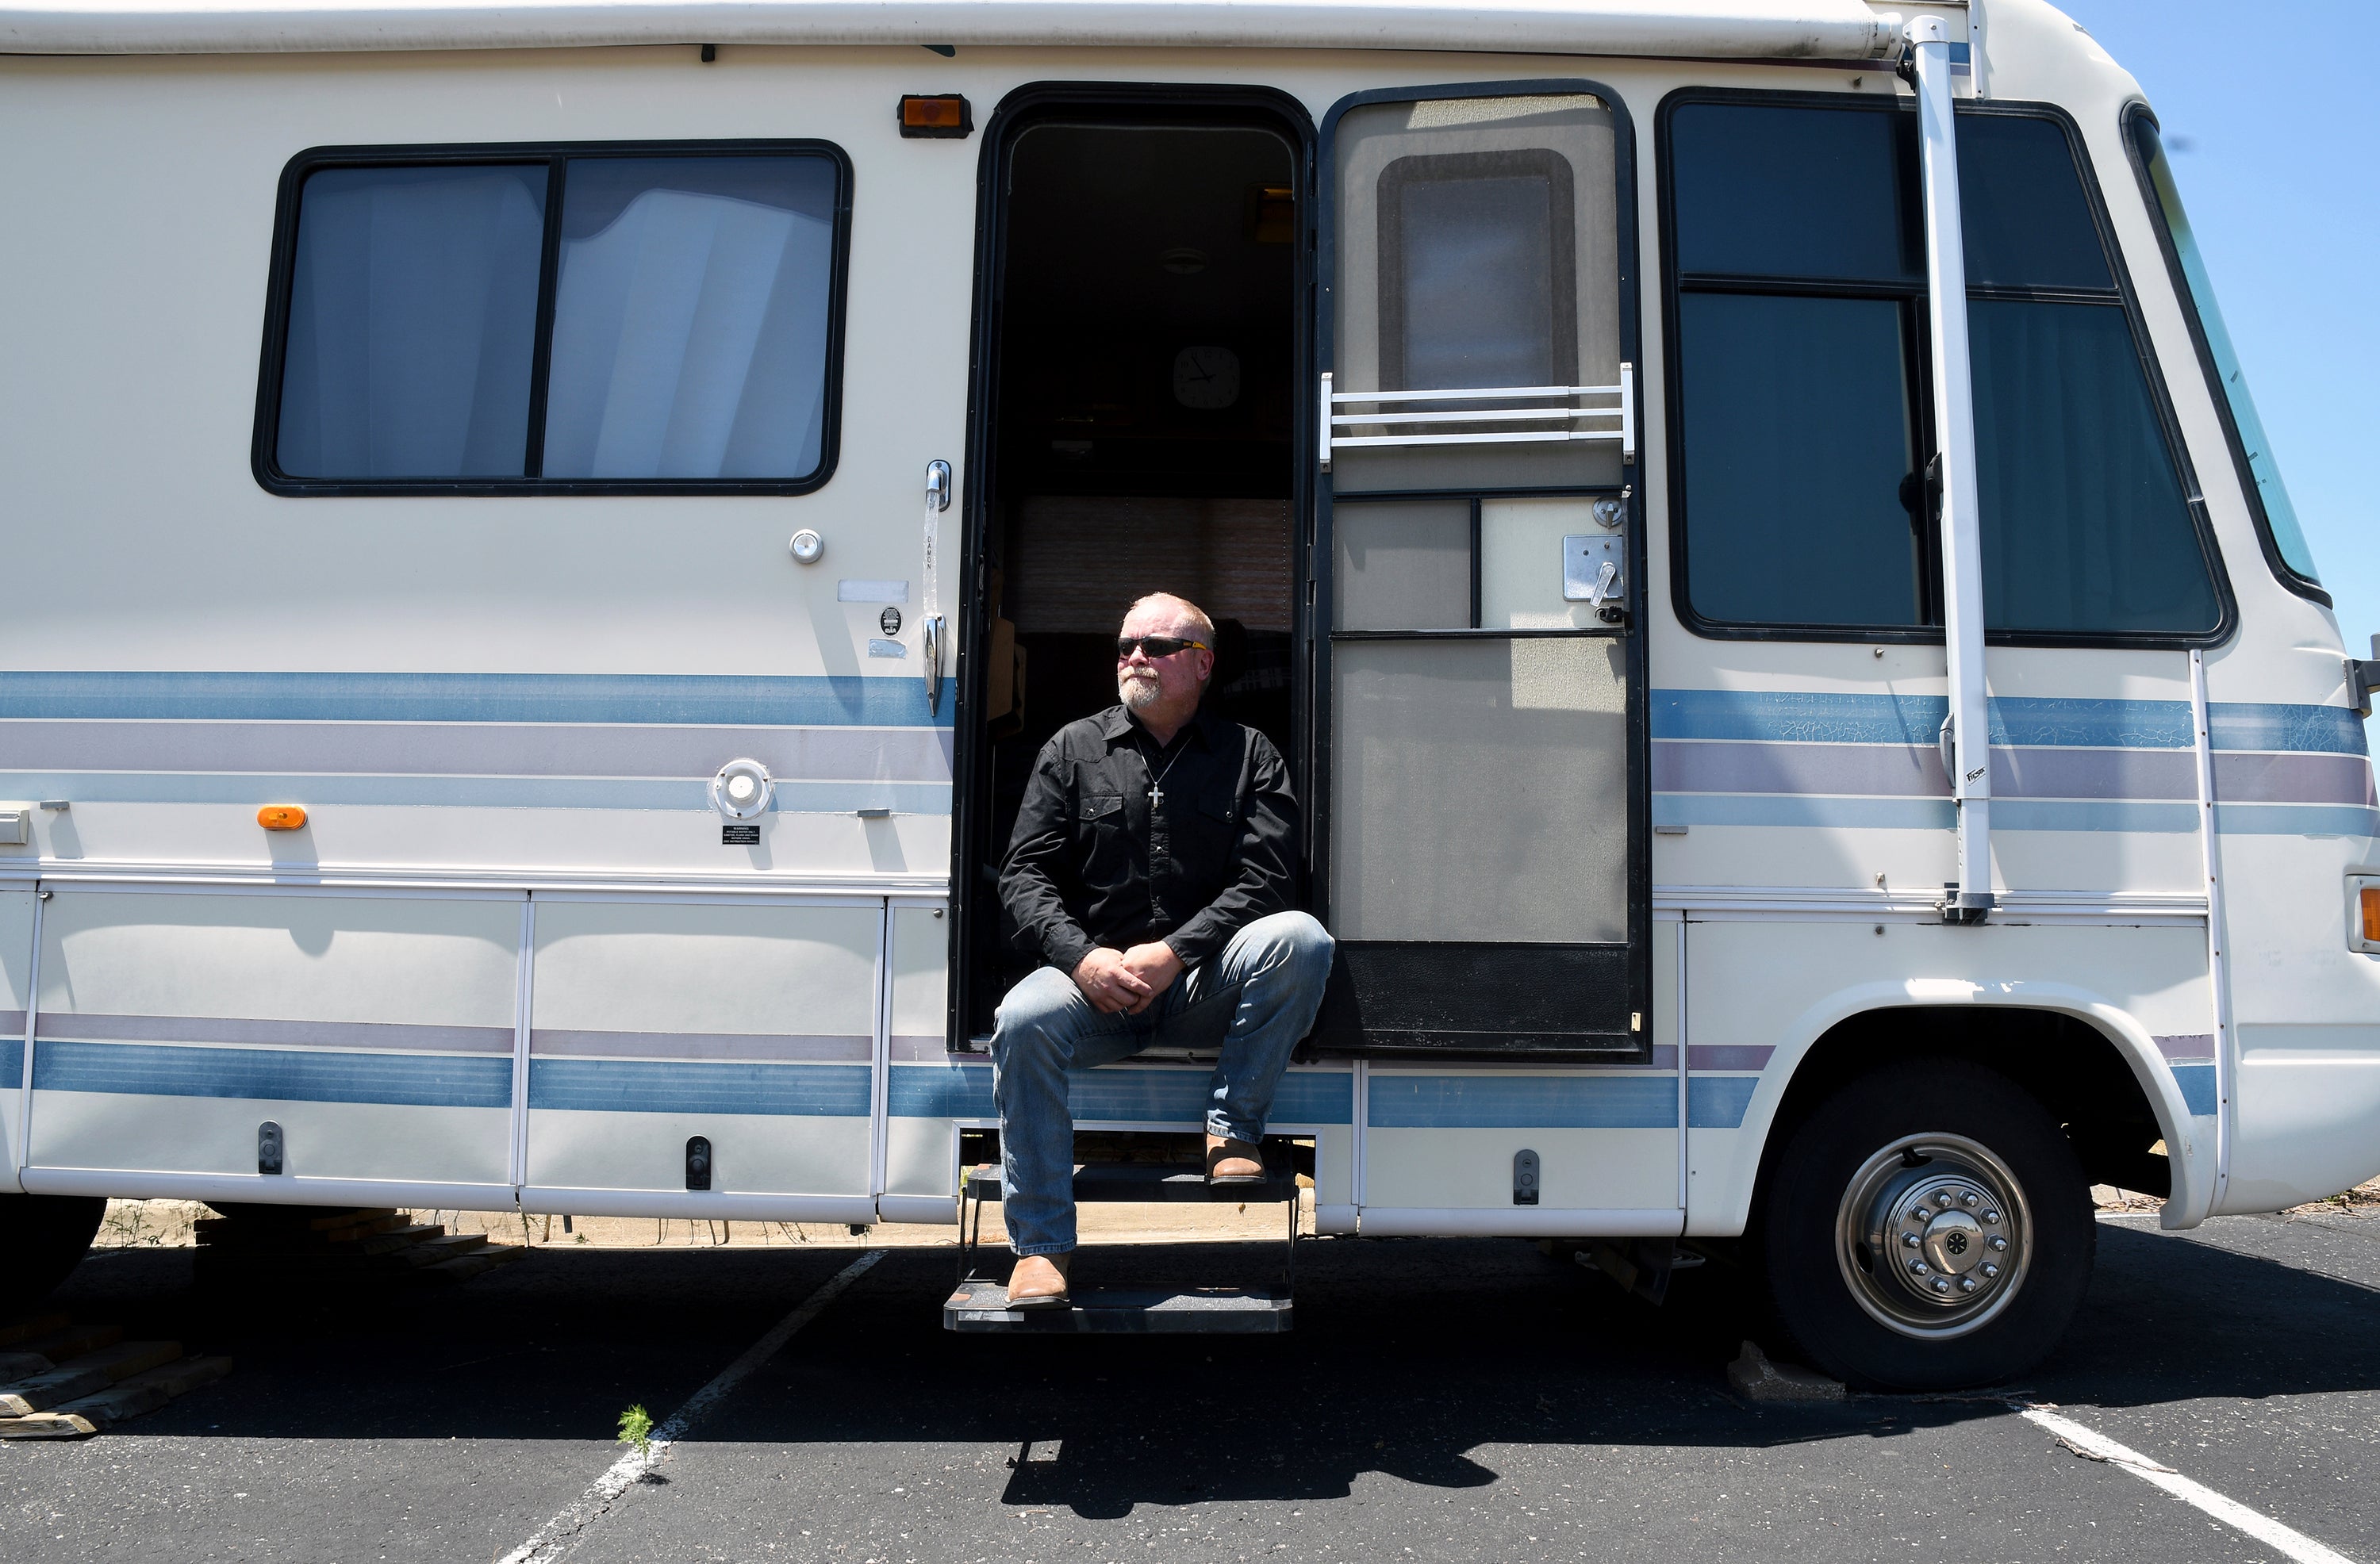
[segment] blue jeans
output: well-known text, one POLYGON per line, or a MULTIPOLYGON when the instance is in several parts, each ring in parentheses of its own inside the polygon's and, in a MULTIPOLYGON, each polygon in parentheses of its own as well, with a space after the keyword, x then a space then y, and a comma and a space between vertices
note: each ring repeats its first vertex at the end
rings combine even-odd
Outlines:
POLYGON ((1072 1183, 1075 1162, 1068 1073, 1116 1062, 1154 1046, 1221 1049, 1208 1085, 1206 1128, 1214 1134, 1250 1143, 1258 1141, 1290 1053, 1311 1027, 1330 970, 1334 941, 1313 916, 1295 911, 1266 915, 1243 927, 1216 957, 1184 974, 1140 1015, 1099 1012, 1066 973, 1046 965, 1013 988, 999 1007, 991 1048, 996 1098, 1002 1120, 1004 1222, 1018 1256, 1068 1253, 1077 1244, 1072 1183))

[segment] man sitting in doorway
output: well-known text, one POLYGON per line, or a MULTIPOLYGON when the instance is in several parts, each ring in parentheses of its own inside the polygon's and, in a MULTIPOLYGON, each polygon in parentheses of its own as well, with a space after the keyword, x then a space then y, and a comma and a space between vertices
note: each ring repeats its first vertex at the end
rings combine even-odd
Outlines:
POLYGON ((1198 709, 1214 665, 1214 624, 1185 599, 1158 593, 1133 603, 1118 636, 1118 706, 1060 729, 1038 754, 1000 878, 1002 903, 1046 964, 1010 990, 999 1008, 991 1047, 1002 1129, 1004 1218, 1016 1261, 1007 1291, 1011 1307, 1065 1307, 1069 1259, 1076 1243, 1068 1073, 1123 1060, 1155 1045, 1221 1049, 1206 1097, 1207 1177, 1216 1183, 1261 1181, 1259 1140, 1282 1070, 1319 1009, 1334 942, 1314 917, 1289 907, 1298 814, 1282 758, 1262 734, 1198 709))

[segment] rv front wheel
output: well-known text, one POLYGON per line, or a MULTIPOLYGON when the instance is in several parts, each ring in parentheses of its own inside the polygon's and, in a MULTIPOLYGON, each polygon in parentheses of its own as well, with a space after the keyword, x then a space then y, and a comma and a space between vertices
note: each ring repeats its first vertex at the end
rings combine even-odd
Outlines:
POLYGON ((9 1291, 15 1302, 29 1302, 44 1296, 66 1279, 85 1255, 106 1211, 105 1198, 11 1194, 0 1196, 0 1271, 9 1278, 9 1291))
POLYGON ((1864 1389, 1929 1390, 1988 1384, 2029 1369, 2057 1344, 2086 1289, 2096 1238, 2086 1182, 2068 1139, 2042 1104, 2003 1075, 1963 1061, 1910 1061, 1849 1083, 1791 1134, 1774 1167, 1762 1243, 1774 1313, 1811 1363, 1864 1389))

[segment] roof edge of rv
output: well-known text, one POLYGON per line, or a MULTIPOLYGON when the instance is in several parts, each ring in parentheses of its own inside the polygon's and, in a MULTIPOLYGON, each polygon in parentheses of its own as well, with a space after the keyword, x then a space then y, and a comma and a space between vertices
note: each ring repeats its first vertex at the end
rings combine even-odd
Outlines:
POLYGON ((0 4, 0 55, 141 55, 421 51, 715 43, 739 44, 1362 48, 1755 59, 1879 60, 1899 54, 1901 18, 1858 0, 420 0, 339 1, 67 0, 50 4, 0 4))

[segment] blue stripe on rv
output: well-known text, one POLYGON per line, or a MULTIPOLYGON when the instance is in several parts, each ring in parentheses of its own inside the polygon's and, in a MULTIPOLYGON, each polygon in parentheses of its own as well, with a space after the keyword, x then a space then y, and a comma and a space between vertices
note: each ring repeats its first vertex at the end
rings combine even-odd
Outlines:
MULTIPOLYGON (((1076 1120, 1140 1122, 1194 1122, 1203 1118, 1208 1105, 1207 1070, 1108 1069, 1074 1073, 1070 1077, 1070 1106, 1076 1120)), ((990 1068, 987 1064, 896 1064, 890 1073, 889 1112, 894 1118, 996 1119, 990 1068)), ((1340 1124, 1352 1122, 1352 1075, 1340 1072, 1292 1071, 1281 1078, 1270 1116, 1275 1123, 1340 1124)))
MULTIPOLYGON (((1651 734, 1658 739, 1711 739, 1791 743, 1935 745, 1949 709, 1945 697, 1845 693, 1661 689, 1651 692, 1651 734)), ((1990 742, 1998 746, 2189 749, 2192 746, 2191 710, 2187 702, 2002 697, 1989 701, 1990 742)), ((2231 751, 2288 750, 2359 755, 2367 754, 2361 721, 2345 708, 2298 704, 2213 703, 2209 710, 2214 748, 2231 751)))
POLYGON ((23 1041, 20 1036, 0 1038, 0 1089, 18 1089, 22 1083, 23 1055, 23 1041))
POLYGON ((1677 1122, 1677 1089, 1675 1076, 1617 1075, 1523 1076, 1407 1075, 1374 1073, 1368 1084, 1368 1125, 1378 1128, 1625 1128, 1674 1129, 1677 1122))
POLYGON ((2210 1061, 2205 1062, 2176 1063, 2169 1066, 2189 1112, 2195 1117, 2210 1117, 2217 1115, 2218 1108, 2215 1063, 2210 1061))
POLYGON ((1734 1130, 1740 1128, 1760 1079, 1751 1075, 1690 1076, 1688 1085, 1688 1126, 1694 1128, 1734 1130))
POLYGON ((32 1082, 37 1091, 71 1091, 128 1095, 311 1101, 443 1108, 507 1108, 511 1105, 512 1061, 502 1057, 194 1047, 154 1044, 83 1042, 37 1037, 32 1082))
POLYGON ((533 1058, 529 1063, 528 1106, 533 1109, 866 1118, 870 1114, 870 1069, 865 1065, 798 1064, 533 1058))
POLYGON ((948 726, 950 720, 929 708, 922 681, 913 673, 875 677, 750 675, 13 671, 0 673, 0 719, 643 723, 707 725, 948 726))

